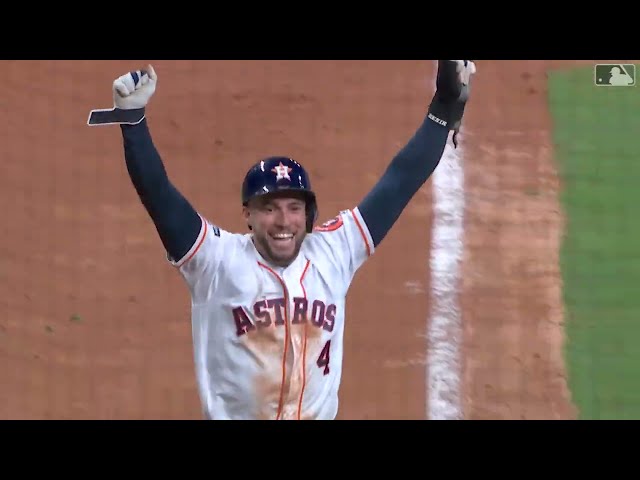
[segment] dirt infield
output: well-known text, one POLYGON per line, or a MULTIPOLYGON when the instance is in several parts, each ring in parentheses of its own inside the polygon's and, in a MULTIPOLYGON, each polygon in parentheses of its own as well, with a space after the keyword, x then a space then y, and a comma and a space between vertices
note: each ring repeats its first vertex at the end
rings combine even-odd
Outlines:
MULTIPOLYGON (((4 130, 0 195, 5 214, 0 261, 0 386, 0 418, 137 418, 198 419, 200 415, 192 358, 188 292, 180 277, 165 260, 163 248, 127 176, 118 127, 88 128, 85 124, 89 108, 109 106, 112 78, 145 62, 4 62, 0 84, 7 93, 1 105, 9 124, 4 130), (23 78, 43 79, 25 92, 23 78)), ((465 418, 566 418, 574 415, 565 383, 562 361, 562 311, 557 259, 562 217, 556 197, 559 184, 553 165, 544 90, 545 62, 478 62, 477 84, 465 123, 465 250, 460 297, 464 327, 463 389, 465 418)), ((249 164, 268 154, 290 155, 307 165, 318 193, 322 220, 356 204, 380 176, 390 160, 421 122, 431 92, 432 62, 190 62, 152 61, 159 76, 158 90, 149 109, 149 125, 172 180, 200 211, 226 230, 243 231, 239 202, 240 182, 249 164)), ((432 196, 430 182, 417 195, 375 255, 356 276, 347 302, 345 356, 339 419, 422 419, 426 416, 425 333, 429 311, 429 247, 431 240, 432 196)))
POLYGON ((554 163, 549 114, 546 101, 546 73, 549 68, 562 68, 573 62, 522 61, 518 62, 480 62, 473 105, 469 107, 465 183, 466 206, 465 219, 465 259, 462 272, 461 303, 464 328, 463 345, 463 383, 465 419, 565 419, 576 417, 567 388, 563 354, 564 333, 561 288, 558 256, 564 221, 558 198, 560 184, 554 163))

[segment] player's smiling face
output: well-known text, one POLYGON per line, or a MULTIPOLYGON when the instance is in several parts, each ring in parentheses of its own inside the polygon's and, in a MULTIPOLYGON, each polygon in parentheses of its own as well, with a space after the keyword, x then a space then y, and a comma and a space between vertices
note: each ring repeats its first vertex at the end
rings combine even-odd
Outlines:
POLYGON ((306 234, 306 205, 302 195, 289 192, 263 196, 253 199, 244 210, 244 215, 252 230, 256 247, 260 253, 265 259, 278 266, 287 266, 295 259, 306 234))

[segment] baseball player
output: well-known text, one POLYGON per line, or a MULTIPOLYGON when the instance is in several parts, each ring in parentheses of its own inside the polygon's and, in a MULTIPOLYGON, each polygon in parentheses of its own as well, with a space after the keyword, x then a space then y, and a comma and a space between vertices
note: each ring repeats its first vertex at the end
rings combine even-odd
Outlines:
POLYGON ((426 110, 424 120, 404 147, 397 152, 381 178, 360 203, 318 226, 318 205, 307 170, 294 159, 280 156, 265 157, 249 168, 241 187, 242 211, 248 230, 239 234, 228 231, 199 212, 170 181, 151 136, 145 108, 157 87, 158 77, 153 67, 124 74, 113 82, 114 109, 93 112, 89 124, 120 124, 126 166, 135 190, 154 224, 167 254, 167 261, 180 273, 190 291, 194 362, 204 419, 333 419, 337 416, 342 367, 345 298, 355 273, 371 257, 415 193, 425 183, 439 163, 451 130, 455 146, 469 91, 470 78, 475 72, 475 63, 465 60, 442 60, 438 62, 436 91, 426 110))

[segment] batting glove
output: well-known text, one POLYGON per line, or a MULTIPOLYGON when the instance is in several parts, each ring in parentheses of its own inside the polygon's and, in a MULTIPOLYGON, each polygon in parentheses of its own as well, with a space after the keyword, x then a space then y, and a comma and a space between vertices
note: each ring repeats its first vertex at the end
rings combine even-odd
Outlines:
POLYGON ((457 136, 459 132, 466 104, 469 98, 471 78, 476 72, 475 63, 469 60, 439 60, 435 94, 429 107, 428 116, 431 120, 454 131, 453 142, 457 148, 457 136))
POLYGON ((150 64, 146 70, 138 70, 130 72, 117 78, 113 83, 113 98, 115 107, 124 110, 140 109, 145 107, 155 92, 157 83, 157 76, 152 66, 150 64))

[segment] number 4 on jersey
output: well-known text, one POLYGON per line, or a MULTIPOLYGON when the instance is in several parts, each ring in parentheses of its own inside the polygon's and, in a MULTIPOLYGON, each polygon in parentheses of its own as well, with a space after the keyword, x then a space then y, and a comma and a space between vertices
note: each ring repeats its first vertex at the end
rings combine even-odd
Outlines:
POLYGON ((317 360, 317 366, 320 368, 324 368, 323 374, 326 375, 329 373, 330 353, 330 348, 331 340, 328 340, 322 349, 319 356, 317 360))

